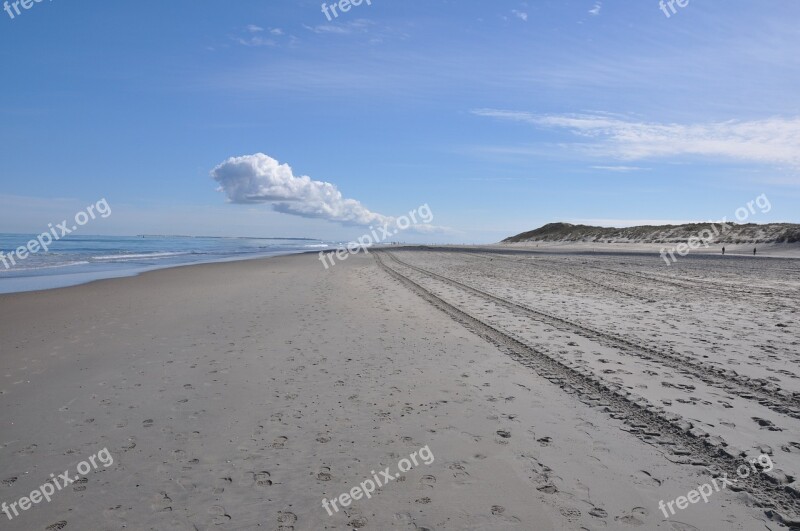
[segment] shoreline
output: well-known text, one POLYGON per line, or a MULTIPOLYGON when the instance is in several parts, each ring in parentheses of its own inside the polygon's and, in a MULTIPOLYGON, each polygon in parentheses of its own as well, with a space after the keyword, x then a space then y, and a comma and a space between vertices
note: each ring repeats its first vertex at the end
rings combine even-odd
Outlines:
MULTIPOLYGON (((537 244, 525 243, 505 243, 468 245, 446 244, 414 244, 383 246, 376 246, 369 251, 385 249, 436 251, 456 250, 475 253, 492 252, 525 255, 539 255, 635 256, 653 255, 661 260, 659 253, 667 244, 610 243, 606 244, 561 242, 544 242, 537 244)), ((321 252, 336 252, 335 248, 311 250, 283 251, 256 256, 230 257, 184 264, 166 264, 162 266, 145 266, 117 272, 110 270, 94 273, 69 273, 54 275, 36 275, 20 277, 0 277, 0 295, 46 291, 89 284, 99 281, 134 277, 155 271, 204 265, 267 259, 284 256, 313 254, 317 255, 321 252), (33 278, 38 287, 15 289, 6 289, 9 285, 17 282, 21 284, 30 283, 33 278), (82 279, 69 278, 81 275, 82 279)), ((762 246, 755 257, 747 250, 751 245, 726 245, 726 253, 723 257, 719 249, 712 252, 704 249, 692 250, 685 256, 676 255, 677 261, 673 265, 685 259, 721 258, 726 259, 758 259, 762 258, 794 260, 800 258, 800 244, 772 244, 762 246)), ((347 257, 354 256, 349 252, 347 257)))
POLYGON ((317 251, 277 251, 279 252, 261 254, 243 257, 228 257, 181 264, 171 264, 131 267, 118 271, 111 269, 94 272, 62 273, 47 275, 36 275, 0 277, 0 296, 7 294, 37 292, 85 285, 100 281, 135 277, 151 272, 171 269, 205 265, 254 260, 262 260, 277 257, 319 252, 317 251), (12 284, 35 285, 38 287, 16 289, 6 289, 12 284))

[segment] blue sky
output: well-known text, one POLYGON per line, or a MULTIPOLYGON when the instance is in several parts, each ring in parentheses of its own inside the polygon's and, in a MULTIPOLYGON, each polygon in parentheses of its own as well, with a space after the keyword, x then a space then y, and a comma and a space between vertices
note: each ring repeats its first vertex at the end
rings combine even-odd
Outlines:
POLYGON ((117 2, 46 0, 12 17, 0 11, 0 56, 4 81, 0 87, 0 232, 37 232, 105 196, 114 215, 85 229, 96 234, 170 234, 355 238, 365 229, 353 224, 352 205, 387 220, 428 203, 440 232, 408 234, 408 241, 489 242, 557 220, 609 225, 719 219, 765 193, 774 208, 749 220, 800 222, 800 42, 797 38, 800 3, 793 0, 692 1, 667 18, 657 1, 542 0, 538 1, 370 0, 328 21, 318 0, 229 1, 195 0, 117 2), (228 159, 242 156, 249 165, 259 153, 291 167, 232 167, 228 159), (331 183, 342 199, 329 206, 314 181, 331 183), (216 167, 228 177, 211 178, 216 167), (241 194, 242 186, 262 192, 241 194), (294 207, 275 210, 277 201, 294 207))

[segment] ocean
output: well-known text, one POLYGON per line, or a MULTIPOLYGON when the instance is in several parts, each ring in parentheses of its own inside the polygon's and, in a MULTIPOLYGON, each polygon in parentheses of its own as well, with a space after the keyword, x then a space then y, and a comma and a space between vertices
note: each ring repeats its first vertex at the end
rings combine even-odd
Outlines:
POLYGON ((75 285, 99 279, 134 275, 145 271, 181 265, 215 262, 290 254, 338 247, 340 243, 301 238, 246 238, 162 236, 69 236, 53 243, 48 252, 39 251, 20 261, 15 255, 16 265, 12 265, 8 254, 37 236, 32 234, 0 234, 0 250, 6 254, 5 258, 8 268, 0 260, 0 293, 6 293, 46 289, 75 285))

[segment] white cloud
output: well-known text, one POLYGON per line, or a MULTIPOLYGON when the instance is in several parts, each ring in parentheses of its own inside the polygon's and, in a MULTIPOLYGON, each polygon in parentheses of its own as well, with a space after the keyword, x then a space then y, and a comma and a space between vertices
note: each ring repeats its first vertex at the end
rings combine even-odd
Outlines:
POLYGON ((524 21, 528 21, 528 15, 526 12, 522 12, 515 9, 511 11, 516 17, 524 21))
POLYGON ((617 165, 615 166, 591 166, 592 169, 596 169, 601 170, 617 172, 623 172, 642 171, 649 170, 649 168, 645 168, 634 166, 629 166, 617 165))
POLYGON ((593 8, 589 10, 590 14, 595 16, 599 15, 602 8, 602 2, 597 2, 595 3, 593 8))
POLYGON ((482 109, 473 111, 475 115, 528 123, 541 127, 565 129, 591 142, 580 147, 590 155, 615 158, 623 160, 639 160, 687 155, 740 160, 778 165, 800 166, 800 117, 788 118, 777 117, 751 121, 731 121, 690 124, 638 122, 606 114, 544 115, 512 111, 482 109))
POLYGON ((267 46, 274 46, 278 43, 271 39, 265 39, 261 37, 252 37, 247 39, 243 38, 237 38, 236 41, 240 44, 244 46, 252 47, 267 46))
POLYGON ((304 25, 304 28, 318 34, 334 34, 347 35, 355 33, 366 33, 374 24, 373 22, 367 19, 357 19, 354 20, 336 24, 322 24, 314 26, 304 25))
MULTIPOLYGON (((252 24, 245 26, 246 35, 242 37, 233 37, 232 39, 241 45, 250 47, 275 46, 279 43, 273 38, 261 36, 259 34, 264 32, 265 28, 252 24)), ((279 37, 285 34, 281 28, 271 28, 267 31, 271 37, 279 37)))
MULTIPOLYGON (((295 176, 289 164, 281 164, 276 160, 262 153, 256 154, 230 158, 212 170, 211 175, 221 186, 217 189, 226 193, 230 202, 244 204, 255 204, 270 203, 274 211, 309 218, 322 219, 352 225, 374 225, 394 224, 396 218, 371 211, 355 199, 345 198, 335 185, 327 182, 316 181, 307 176, 295 176)), ((421 232, 439 232, 443 228, 421 223, 412 226, 410 230, 421 232)))

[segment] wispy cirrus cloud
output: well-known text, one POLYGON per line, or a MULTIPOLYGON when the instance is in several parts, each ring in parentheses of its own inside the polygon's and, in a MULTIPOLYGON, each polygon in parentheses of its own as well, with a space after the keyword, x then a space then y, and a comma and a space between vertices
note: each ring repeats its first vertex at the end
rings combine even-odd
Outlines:
POLYGON ((569 131, 584 141, 577 147, 589 155, 630 161, 679 156, 696 156, 800 167, 800 117, 777 117, 748 121, 736 120, 689 124, 643 122, 622 118, 615 115, 598 113, 586 114, 542 115, 525 112, 490 109, 480 109, 472 111, 475 115, 510 121, 523 122, 542 128, 560 129, 569 131))
POLYGON ((616 165, 612 166, 607 166, 598 165, 590 167, 593 169, 616 172, 624 172, 646 171, 651 169, 635 166, 616 165))
POLYGON ((319 34, 332 34, 347 35, 357 33, 362 33, 366 32, 375 25, 371 20, 362 18, 350 21, 337 23, 323 24, 312 26, 304 25, 303 27, 307 30, 319 34))
POLYGON ((283 30, 279 28, 271 28, 268 30, 260 26, 254 24, 250 24, 245 27, 244 31, 247 35, 243 36, 231 37, 234 41, 243 46, 251 47, 270 46, 275 46, 279 43, 275 39, 275 37, 279 37, 284 34, 283 30), (267 37, 261 36, 266 31, 273 37, 267 37))
POLYGON ((274 46, 278 43, 272 39, 267 39, 257 36, 245 38, 240 37, 235 39, 237 43, 241 45, 250 47, 269 46, 274 46))

